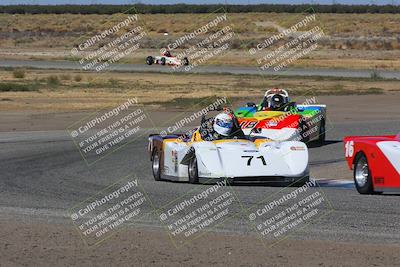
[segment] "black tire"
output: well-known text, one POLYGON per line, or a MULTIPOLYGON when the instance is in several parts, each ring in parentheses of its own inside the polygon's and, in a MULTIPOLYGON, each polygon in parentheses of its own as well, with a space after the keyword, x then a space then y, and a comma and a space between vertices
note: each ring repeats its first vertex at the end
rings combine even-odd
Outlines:
POLYGON ((146 63, 149 65, 152 65, 154 62, 154 58, 152 56, 148 56, 146 59, 146 63))
POLYGON ((161 60, 161 65, 165 65, 166 64, 166 60, 165 57, 162 57, 161 60))
POLYGON ((187 57, 184 57, 183 60, 183 65, 187 65, 185 66, 189 65, 189 61, 187 57))
POLYGON ((372 175, 370 169, 369 170, 368 160, 364 153, 362 152, 358 154, 357 155, 354 161, 354 181, 357 191, 361 194, 372 194, 374 193, 372 180, 372 175))
POLYGON ((322 119, 321 122, 319 133, 319 137, 317 141, 319 145, 323 145, 325 143, 326 137, 326 124, 324 119, 322 119))
POLYGON ((197 159, 195 154, 193 154, 193 155, 189 162, 188 167, 189 182, 193 184, 197 184, 199 182, 198 169, 197 159))
POLYGON ((161 160, 160 153, 155 149, 154 148, 152 155, 152 170, 153 176, 156 181, 160 181, 161 179, 161 160))
POLYGON ((296 187, 300 187, 304 185, 310 181, 310 180, 309 176, 305 176, 307 177, 302 177, 302 178, 293 183, 289 183, 289 185, 292 184, 292 186, 296 187))

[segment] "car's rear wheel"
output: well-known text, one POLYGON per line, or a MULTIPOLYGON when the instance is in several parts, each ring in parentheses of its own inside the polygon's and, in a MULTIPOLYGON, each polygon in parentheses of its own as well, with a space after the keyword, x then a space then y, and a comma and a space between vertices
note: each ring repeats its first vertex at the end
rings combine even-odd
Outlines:
POLYGON ((160 181, 161 179, 161 158, 159 152, 155 149, 152 154, 152 168, 153 176, 156 181, 160 181))
POLYGON ((193 154, 193 155, 189 162, 188 166, 188 170, 189 182, 193 184, 195 184, 199 182, 198 169, 197 159, 195 154, 193 154))
POLYGON ((149 65, 152 65, 154 62, 154 58, 152 56, 148 56, 146 59, 146 63, 149 65))
POLYGON ((166 59, 167 58, 163 57, 161 59, 161 65, 165 65, 166 63, 166 59))
POLYGON ((187 57, 184 57, 183 60, 183 65, 189 65, 189 61, 187 57))
POLYGON ((354 163, 354 180, 357 191, 361 194, 370 194, 374 193, 373 188, 371 170, 370 172, 368 161, 364 153, 360 152, 356 157, 354 163))

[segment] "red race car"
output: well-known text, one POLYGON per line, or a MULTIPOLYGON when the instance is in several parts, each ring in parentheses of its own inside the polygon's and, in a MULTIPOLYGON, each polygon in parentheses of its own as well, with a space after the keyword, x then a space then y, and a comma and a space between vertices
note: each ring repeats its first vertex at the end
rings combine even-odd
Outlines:
POLYGON ((345 157, 350 168, 354 170, 354 180, 357 191, 361 194, 370 194, 382 192, 400 192, 400 132, 398 135, 384 136, 350 136, 344 138, 345 157))

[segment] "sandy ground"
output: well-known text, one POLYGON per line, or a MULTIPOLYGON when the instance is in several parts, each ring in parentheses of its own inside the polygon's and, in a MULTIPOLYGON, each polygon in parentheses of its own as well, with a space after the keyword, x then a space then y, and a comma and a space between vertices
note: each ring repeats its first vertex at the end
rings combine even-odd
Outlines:
POLYGON ((77 232, 72 226, 46 223, 41 221, 4 221, 0 222, 2 233, 0 240, 0 266, 7 266, 212 266, 328 266, 399 266, 399 245, 383 245, 338 243, 318 241, 283 241, 271 247, 268 240, 264 244, 255 236, 250 236, 215 233, 207 233, 185 247, 177 249, 173 246, 166 233, 160 230, 147 230, 126 228, 99 245, 95 247, 86 247, 80 238, 77 232))

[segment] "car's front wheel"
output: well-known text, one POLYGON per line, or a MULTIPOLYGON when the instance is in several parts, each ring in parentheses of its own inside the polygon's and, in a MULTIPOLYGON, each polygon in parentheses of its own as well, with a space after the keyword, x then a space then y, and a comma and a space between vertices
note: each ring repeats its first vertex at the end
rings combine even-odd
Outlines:
POLYGON ((148 56, 146 59, 146 63, 149 65, 152 65, 154 62, 154 58, 152 56, 148 56))
POLYGON ((354 180, 357 191, 361 194, 370 194, 374 193, 373 188, 371 170, 370 172, 368 161, 364 153, 359 153, 356 157, 354 164, 354 180))
POLYGON ((189 61, 187 57, 183 58, 183 65, 187 65, 185 66, 189 65, 189 61))
POLYGON ((167 58, 163 57, 161 59, 161 65, 165 65, 166 63, 166 59, 167 58))
POLYGON ((156 181, 160 181, 161 179, 161 159, 159 154, 157 150, 155 149, 152 154, 152 168, 153 176, 156 181))
POLYGON ((197 159, 195 154, 193 154, 193 155, 189 162, 188 166, 188 170, 189 182, 193 184, 195 184, 199 182, 198 169, 197 159))

